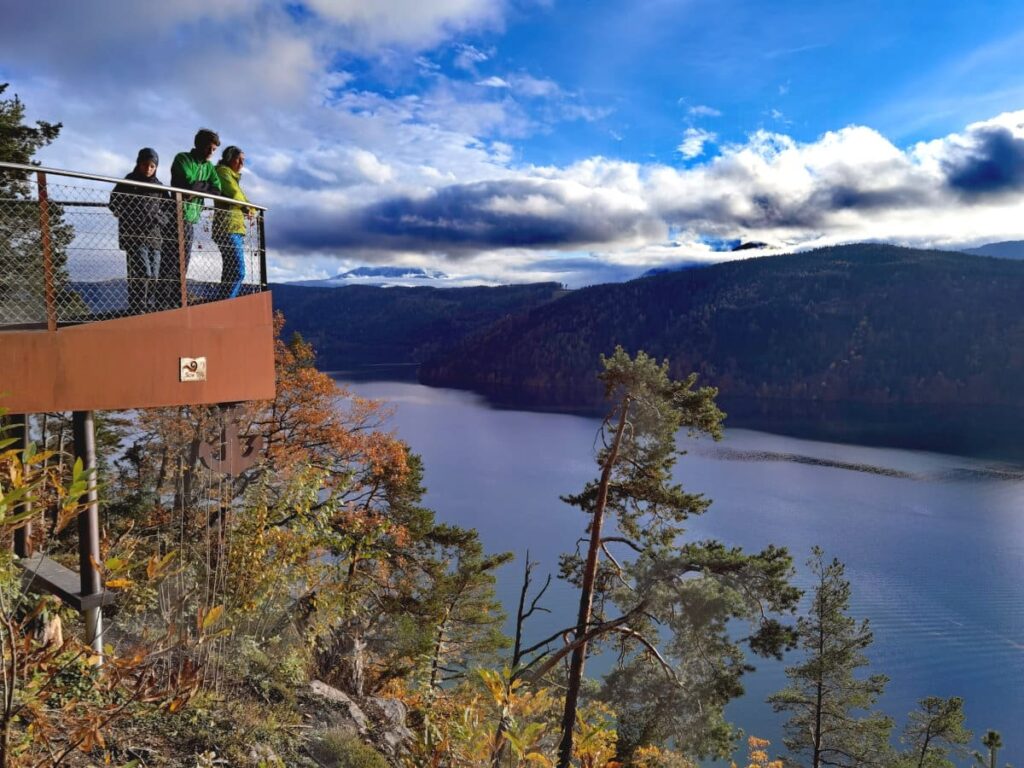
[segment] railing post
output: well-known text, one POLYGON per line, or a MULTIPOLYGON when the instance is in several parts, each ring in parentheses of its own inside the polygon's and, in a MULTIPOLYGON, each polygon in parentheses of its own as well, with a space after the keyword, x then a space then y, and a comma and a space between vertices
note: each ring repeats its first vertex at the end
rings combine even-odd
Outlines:
POLYGON ((181 192, 175 192, 177 219, 178 247, 180 294, 180 307, 187 307, 187 264, 186 245, 184 233, 184 223, 183 197, 181 192))
POLYGON ((49 331, 55 331, 57 326, 52 255, 49 208, 46 173, 42 171, 37 171, 37 183, 40 214, 40 226, 44 287, 44 296, 47 320, 47 327, 49 331))
POLYGON ((266 211, 258 211, 259 258, 260 278, 259 277, 260 290, 264 291, 268 289, 267 272, 266 249, 265 224, 265 219, 266 211))

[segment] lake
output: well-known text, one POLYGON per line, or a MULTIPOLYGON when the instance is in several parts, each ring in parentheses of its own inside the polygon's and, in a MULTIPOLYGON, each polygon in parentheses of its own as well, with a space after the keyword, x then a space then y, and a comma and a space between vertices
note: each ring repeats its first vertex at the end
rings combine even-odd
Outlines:
MULTIPOLYGON (((755 550, 772 543, 789 547, 799 565, 798 584, 808 586, 805 561, 815 543, 844 562, 853 591, 852 614, 870 619, 876 639, 869 652, 872 670, 892 679, 880 704, 901 729, 917 700, 930 695, 964 697, 969 726, 978 737, 991 727, 1004 735, 1000 763, 1024 764, 1024 515, 1024 465, 917 451, 839 444, 729 428, 723 441, 687 441, 676 474, 687 490, 703 492, 714 501, 706 516, 692 520, 687 534, 755 550)), ((518 559, 499 573, 498 593, 508 611, 514 613, 526 550, 540 564, 538 581, 557 570, 558 554, 573 549, 585 526, 583 514, 559 501, 559 495, 576 491, 597 473, 592 458, 598 419, 588 416, 495 409, 477 394, 393 381, 342 381, 355 393, 394 404, 393 428, 425 461, 426 502, 441 520, 478 529, 488 551, 513 551, 518 559)), ((745 678, 747 694, 728 708, 730 719, 749 733, 768 738, 781 748, 781 721, 763 700, 786 683, 782 664, 756 660, 758 670, 745 678)), ((553 612, 527 624, 527 637, 536 640, 574 622, 577 596, 556 579, 543 602, 553 612)), ((603 660, 595 660, 586 670, 600 674, 603 660)))

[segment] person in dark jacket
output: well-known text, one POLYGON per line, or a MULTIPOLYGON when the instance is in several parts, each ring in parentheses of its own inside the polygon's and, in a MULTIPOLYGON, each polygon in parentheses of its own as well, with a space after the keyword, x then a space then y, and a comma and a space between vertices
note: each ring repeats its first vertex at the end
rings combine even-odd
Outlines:
MULTIPOLYGON (((202 127, 194 136, 194 146, 190 151, 177 153, 171 165, 171 186, 178 189, 191 190, 201 193, 221 195, 220 180, 210 159, 220 143, 218 133, 202 127)), ((183 258, 186 274, 190 259, 195 225, 199 221, 204 203, 203 196, 186 196, 182 206, 182 242, 178 243, 178 228, 177 215, 168 225, 167 240, 179 247, 178 258, 161 260, 160 276, 161 305, 165 308, 180 306, 180 262, 183 258)))
MULTIPOLYGON (((121 182, 117 184, 111 194, 109 207, 118 220, 118 245, 126 254, 127 272, 128 311, 132 314, 144 313, 155 300, 154 282, 157 277, 161 259, 161 239, 166 222, 171 216, 170 195, 165 191, 121 182)), ((159 157, 154 149, 146 147, 138 152, 135 169, 125 177, 126 181, 161 184, 156 175, 159 157)))

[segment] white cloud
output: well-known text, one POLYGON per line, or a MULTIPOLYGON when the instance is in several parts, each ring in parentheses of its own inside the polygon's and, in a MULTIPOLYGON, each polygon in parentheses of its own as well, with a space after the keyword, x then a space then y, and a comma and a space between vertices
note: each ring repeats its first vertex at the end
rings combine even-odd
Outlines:
POLYGON ((540 78, 536 78, 527 74, 517 74, 509 77, 509 85, 517 92, 530 97, 550 97, 558 95, 561 90, 555 82, 549 79, 540 78))
POLYGON ((358 0, 307 0, 307 5, 324 21, 338 26, 348 47, 357 50, 372 50, 381 46, 397 44, 419 50, 430 48, 460 31, 475 27, 498 27, 502 20, 502 3, 495 0, 432 0, 426 3, 419 0, 376 0, 369 2, 358 0))
POLYGON ((505 80, 496 76, 492 76, 481 80, 476 83, 479 86, 491 88, 509 88, 510 84, 505 80))
POLYGON ((461 44, 457 46, 457 53, 453 62, 456 67, 460 69, 472 72, 476 72, 476 65, 482 63, 490 58, 489 54, 471 45, 465 44, 461 44))
POLYGON ((702 129, 690 127, 684 133, 683 140, 678 146, 676 151, 686 159, 693 159, 703 154, 706 144, 716 141, 717 135, 713 132, 702 129))
POLYGON ((719 117, 723 114, 720 110, 706 105, 696 105, 689 108, 687 111, 690 116, 697 117, 719 117))
POLYGON ((378 159, 372 152, 360 149, 352 149, 352 155, 355 166, 367 180, 375 184, 382 184, 391 180, 394 175, 392 168, 378 159))

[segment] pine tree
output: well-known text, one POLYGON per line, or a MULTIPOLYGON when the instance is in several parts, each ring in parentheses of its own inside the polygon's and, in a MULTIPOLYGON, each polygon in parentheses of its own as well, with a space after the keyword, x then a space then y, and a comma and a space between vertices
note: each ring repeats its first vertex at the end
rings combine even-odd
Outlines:
POLYGON ((971 740, 972 732, 964 727, 963 700, 959 697, 944 698, 938 697, 928 697, 919 701, 919 708, 910 714, 901 740, 910 748, 897 764, 901 768, 953 768, 954 764, 949 758, 949 753, 964 754, 964 746, 971 740))
POLYGON ((600 475, 579 493, 562 499, 587 515, 589 543, 585 554, 564 555, 560 574, 580 589, 579 613, 568 644, 546 656, 533 674, 538 676, 571 654, 558 763, 561 768, 570 765, 585 663, 591 644, 615 637, 620 659, 621 681, 660 679, 662 687, 649 689, 645 702, 653 702, 660 721, 629 745, 631 750, 668 737, 696 752, 721 752, 721 707, 743 689, 737 681, 747 668, 742 651, 726 630, 729 619, 744 618, 758 624, 748 641, 756 652, 777 653, 789 636, 768 613, 791 610, 799 594, 788 583, 792 563, 786 551, 771 547, 753 556, 713 541, 681 544, 682 524, 689 516, 703 513, 711 502, 699 494, 688 493, 671 478, 678 454, 675 437, 680 430, 718 437, 723 416, 714 403, 715 389, 695 387, 696 375, 680 380, 670 379, 668 362, 659 363, 640 351, 633 359, 620 347, 608 358, 602 357, 602 382, 611 407, 600 432, 601 446, 596 456, 600 475), (719 734, 709 740, 708 726, 719 734))
POLYGON ((431 641, 429 676, 429 688, 437 690, 443 683, 465 678, 468 665, 490 656, 508 645, 508 638, 500 631, 506 615, 494 595, 495 571, 513 559, 512 553, 485 555, 477 531, 439 524, 429 535, 439 549, 425 566, 430 577, 428 598, 423 602, 429 618, 429 627, 424 627, 431 641))
POLYGON ((804 661, 785 670, 792 684, 767 699, 775 710, 790 712, 784 743, 792 753, 806 757, 813 768, 824 766, 858 767, 885 765, 889 751, 888 741, 893 724, 888 716, 871 711, 888 681, 884 675, 854 676, 869 663, 863 652, 872 644, 873 636, 867 620, 858 622, 847 614, 851 591, 849 582, 844 578, 844 566, 836 559, 826 563, 822 549, 815 547, 808 564, 817 579, 808 617, 800 617, 797 629, 800 646, 806 655, 804 661))
MULTIPOLYGON (((0 169, 0 216, 3 220, 0 226, 0 322, 42 322, 45 318, 43 270, 39 205, 35 201, 32 191, 34 187, 23 172, 0 169)), ((25 165, 36 164, 33 159, 37 151, 54 141, 62 128, 62 124, 39 121, 33 126, 24 123, 25 107, 18 97, 2 98, 9 84, 0 82, 0 161, 25 165)), ((54 286, 59 298, 67 283, 66 250, 73 237, 72 227, 63 220, 62 206, 52 202, 49 207, 49 224, 54 286)), ((76 310, 84 308, 76 297, 64 296, 64 302, 73 302, 76 310)))
MULTIPOLYGON (((987 751, 987 756, 975 751, 973 756, 977 765, 981 768, 996 768, 997 764, 999 750, 1003 747, 1001 734, 997 731, 989 729, 981 740, 983 745, 987 751)), ((1006 768, 1012 768, 1008 763, 1006 768)))

